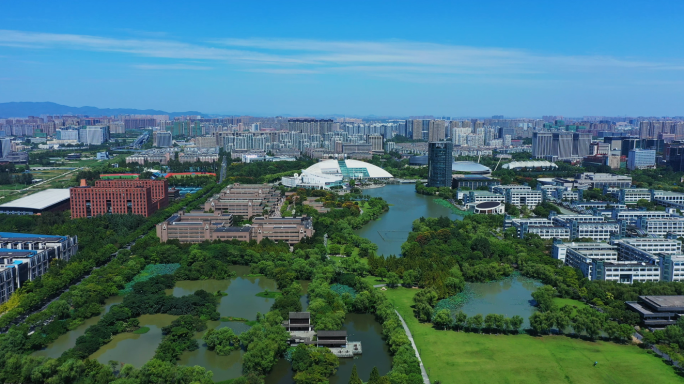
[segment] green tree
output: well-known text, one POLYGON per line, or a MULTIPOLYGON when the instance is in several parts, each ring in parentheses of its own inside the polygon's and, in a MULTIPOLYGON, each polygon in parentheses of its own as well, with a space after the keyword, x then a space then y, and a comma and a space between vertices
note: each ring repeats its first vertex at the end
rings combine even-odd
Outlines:
POLYGON ((454 325, 455 324, 458 329, 462 329, 465 325, 467 319, 467 315, 464 312, 460 311, 455 315, 454 325))
POLYGON ((399 275, 394 272, 390 272, 388 275, 387 284, 389 287, 393 288, 399 285, 400 281, 399 275))
POLYGON ((369 380, 367 384, 380 384, 380 377, 379 372, 376 365, 375 367, 374 365, 372 372, 371 372, 369 380))
POLYGON ((382 267, 384 268, 379 268, 376 273, 377 273, 377 276, 381 278, 382 281, 384 281, 387 276, 388 272, 386 268, 382 267))
POLYGON ((483 318, 481 314, 477 314, 471 318, 472 324, 472 328, 476 329, 478 333, 479 333, 483 325, 483 318))
POLYGON ((451 326, 452 319, 451 318, 451 314, 449 310, 447 309, 440 309, 435 315, 433 320, 433 324, 438 328, 441 328, 445 330, 451 326))
POLYGON ((517 332, 519 332, 524 320, 521 316, 517 315, 514 315, 510 320, 511 328, 517 332))
POLYGON ((351 384, 363 384, 363 382, 359 377, 357 371, 356 365, 354 365, 352 369, 352 371, 350 379, 348 383, 351 384))

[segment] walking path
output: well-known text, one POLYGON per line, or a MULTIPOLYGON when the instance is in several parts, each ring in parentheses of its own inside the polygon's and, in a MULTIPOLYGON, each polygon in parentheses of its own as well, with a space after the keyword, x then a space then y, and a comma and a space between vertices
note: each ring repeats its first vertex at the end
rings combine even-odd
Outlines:
POLYGON ((419 362, 424 383, 425 384, 430 384, 430 381, 421 359, 417 348, 411 333, 407 325, 402 317, 396 309, 395 312, 398 316, 415 352, 419 362))

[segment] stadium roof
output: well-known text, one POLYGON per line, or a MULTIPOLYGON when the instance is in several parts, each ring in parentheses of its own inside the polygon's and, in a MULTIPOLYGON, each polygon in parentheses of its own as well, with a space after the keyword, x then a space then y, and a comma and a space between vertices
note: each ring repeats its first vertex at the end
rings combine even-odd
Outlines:
POLYGON ((349 159, 345 160, 327 160, 319 162, 306 169, 307 172, 315 174, 327 175, 344 174, 340 168, 340 163, 343 163, 347 169, 365 169, 367 172, 369 178, 390 178, 394 177, 390 173, 379 167, 372 164, 356 160, 349 159))
POLYGON ((467 161, 459 161, 452 164, 452 171, 459 172, 464 172, 487 173, 492 172, 490 168, 478 163, 467 161))
POLYGON ((70 194, 69 189, 46 189, 46 190, 0 205, 0 209, 5 208, 20 208, 40 210, 45 209, 54 205, 61 203, 70 198, 70 194))
POLYGON ((546 161, 513 161, 513 162, 502 165, 502 168, 507 169, 530 168, 557 168, 558 166, 552 162, 546 161))

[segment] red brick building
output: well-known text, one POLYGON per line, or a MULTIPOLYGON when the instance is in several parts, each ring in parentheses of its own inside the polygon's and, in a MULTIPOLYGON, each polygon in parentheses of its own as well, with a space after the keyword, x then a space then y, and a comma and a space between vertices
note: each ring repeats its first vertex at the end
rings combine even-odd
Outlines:
POLYGON ((148 217, 158 210, 168 205, 168 182, 164 180, 98 180, 94 187, 85 186, 85 181, 81 182, 82 187, 71 188, 70 192, 71 200, 71 218, 83 218, 106 214, 134 214, 148 217))

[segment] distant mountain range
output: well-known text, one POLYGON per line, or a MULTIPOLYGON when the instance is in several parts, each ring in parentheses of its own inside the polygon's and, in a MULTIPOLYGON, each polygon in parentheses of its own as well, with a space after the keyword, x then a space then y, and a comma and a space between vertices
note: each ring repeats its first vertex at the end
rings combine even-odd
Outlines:
POLYGON ((197 111, 175 112, 169 112, 149 109, 145 110, 122 108, 100 108, 88 106, 80 107, 73 107, 50 102, 8 102, 6 103, 0 103, 0 118, 39 116, 43 114, 54 115, 65 115, 69 114, 95 116, 108 116, 126 114, 159 115, 168 115, 172 118, 176 116, 187 115, 204 115, 197 111))

